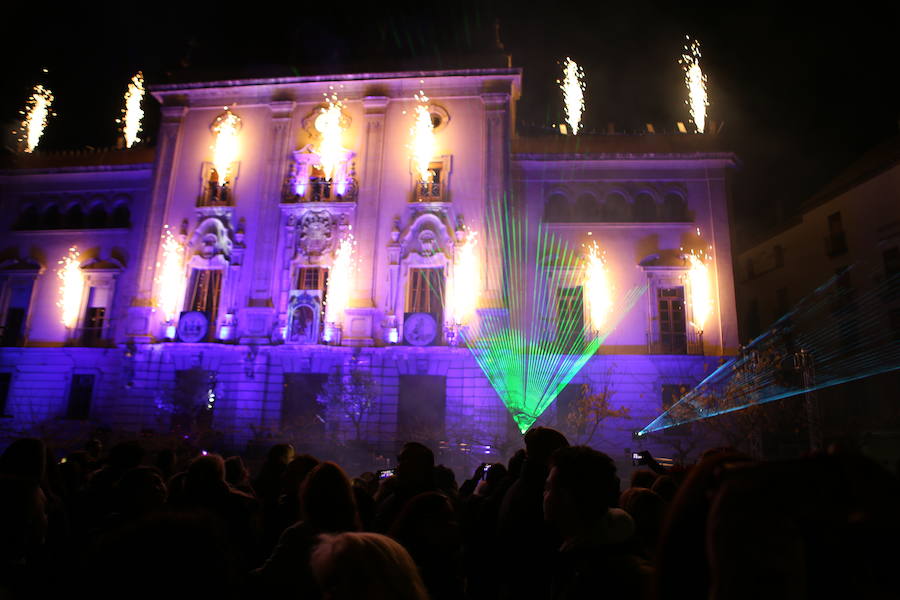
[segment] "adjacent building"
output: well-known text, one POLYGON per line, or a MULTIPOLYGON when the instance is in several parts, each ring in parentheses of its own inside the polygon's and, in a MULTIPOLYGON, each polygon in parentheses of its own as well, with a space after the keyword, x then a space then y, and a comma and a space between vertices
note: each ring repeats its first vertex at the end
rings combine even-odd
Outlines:
MULTIPOLYGON (((849 361, 853 354, 851 341, 859 342, 853 334, 854 319, 863 319, 894 330, 894 340, 900 333, 900 307, 894 294, 877 291, 900 270, 900 138, 894 138, 869 151, 848 167, 805 203, 797 215, 781 225, 778 230, 738 254, 736 268, 742 338, 745 343, 766 332, 772 324, 821 286, 829 284, 842 300, 833 303, 828 319, 847 321, 849 329, 843 332, 839 349, 849 361), (866 309, 872 314, 857 314, 866 309)), ((826 439, 852 438, 867 446, 876 454, 892 453, 895 460, 900 457, 896 449, 900 424, 892 401, 898 378, 895 372, 866 378, 818 392, 823 414, 823 429, 826 439)))

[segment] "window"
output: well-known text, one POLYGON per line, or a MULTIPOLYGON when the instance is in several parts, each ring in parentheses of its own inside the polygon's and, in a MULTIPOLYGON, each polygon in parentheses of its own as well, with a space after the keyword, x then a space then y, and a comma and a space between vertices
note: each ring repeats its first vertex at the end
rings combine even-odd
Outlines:
POLYGON ((7 411, 7 406, 12 379, 12 373, 5 372, 0 374, 0 417, 8 416, 7 411))
POLYGON ((647 193, 637 194, 634 203, 634 216, 636 221, 641 222, 652 222, 657 220, 657 212, 655 200, 647 193))
POLYGON ((400 375, 399 380, 398 428, 398 439, 436 441, 443 439, 445 432, 446 400, 446 377, 431 375, 400 375))
POLYGON ((91 403, 95 380, 95 375, 91 374, 73 374, 70 386, 66 415, 66 419, 79 420, 85 420, 89 418, 91 403))
POLYGON ((207 316, 208 322, 207 339, 214 334, 216 320, 218 316, 218 311, 222 281, 222 269, 192 269, 185 304, 185 310, 202 312, 207 316))
POLYGON ((87 346, 96 345, 105 337, 107 321, 107 314, 109 309, 110 299, 110 287, 105 287, 93 286, 89 288, 87 303, 85 309, 82 330, 82 343, 87 346))
POLYGON ((298 428, 307 431, 324 431, 324 421, 323 415, 326 407, 319 401, 319 397, 322 393, 328 375, 320 373, 285 373, 284 378, 281 417, 282 428, 298 428))
POLYGON ((31 298, 33 283, 33 279, 12 278, 8 281, 5 291, 6 299, 6 307, 3 317, 3 323, 2 336, 0 336, 0 346, 18 346, 24 344, 27 314, 31 298))
POLYGON ((443 172, 444 170, 442 162, 432 162, 429 167, 429 179, 425 181, 418 180, 416 184, 416 201, 443 201, 443 172))
POLYGON ((444 279, 443 268, 409 268, 407 307, 407 313, 423 312, 433 314, 437 323, 442 323, 442 317, 444 290, 444 279))
POLYGON ((557 338, 562 344, 565 349, 575 346, 584 336, 584 304, 582 286, 570 288, 559 288, 557 298, 557 338))
POLYGON ((754 299, 749 302, 745 322, 746 329, 745 334, 747 336, 748 340, 757 337, 761 331, 761 323, 759 311, 759 305, 758 300, 754 299))
POLYGON ((890 277, 900 272, 900 249, 895 246, 885 250, 883 253, 883 262, 886 277, 890 277))
POLYGON ((836 256, 847 252, 847 248, 846 239, 842 223, 841 213, 837 212, 828 216, 828 237, 826 237, 826 251, 829 256, 836 256))
POLYGON ((787 288, 780 288, 776 290, 776 311, 775 320, 777 320, 786 314, 791 309, 787 288))
POLYGON ((684 290, 682 286, 667 288, 658 288, 657 293, 657 299, 658 309, 660 354, 687 354, 686 320, 685 313, 684 290))
POLYGON ((302 290, 317 290, 321 292, 323 301, 327 290, 328 274, 328 270, 323 268, 315 267, 300 267, 297 272, 296 285, 295 289, 302 290))

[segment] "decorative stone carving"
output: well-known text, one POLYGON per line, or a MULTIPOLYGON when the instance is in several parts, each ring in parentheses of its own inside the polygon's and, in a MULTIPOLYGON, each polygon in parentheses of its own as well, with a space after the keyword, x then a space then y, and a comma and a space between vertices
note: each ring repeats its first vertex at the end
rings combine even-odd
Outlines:
POLYGON ((200 222, 192 235, 189 246, 193 254, 191 261, 192 265, 202 268, 212 268, 230 263, 232 253, 233 243, 231 238, 229 225, 219 217, 208 217, 200 222))
POLYGON ((411 224, 400 236, 401 250, 401 257, 405 258, 413 254, 423 259, 430 259, 439 253, 449 258, 452 254, 452 249, 455 242, 455 233, 449 222, 445 213, 422 212, 415 215, 411 224))
POLYGON ((298 251, 304 255, 311 261, 316 260, 323 254, 331 250, 334 243, 334 236, 335 222, 330 212, 325 210, 309 210, 300 218, 300 233, 298 243, 298 251))

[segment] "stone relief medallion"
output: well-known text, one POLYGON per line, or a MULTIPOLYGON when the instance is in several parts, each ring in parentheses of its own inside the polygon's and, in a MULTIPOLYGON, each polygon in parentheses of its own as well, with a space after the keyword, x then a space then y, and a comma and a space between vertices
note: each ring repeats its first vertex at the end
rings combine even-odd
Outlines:
POLYGON ((323 210, 312 210, 305 213, 300 219, 300 233, 298 245, 300 252, 308 256, 319 256, 331 249, 333 244, 334 220, 330 212, 323 210))
POLYGON ((437 242, 435 232, 429 229, 424 229, 417 235, 419 246, 419 254, 424 257, 430 257, 434 255, 437 250, 437 242))

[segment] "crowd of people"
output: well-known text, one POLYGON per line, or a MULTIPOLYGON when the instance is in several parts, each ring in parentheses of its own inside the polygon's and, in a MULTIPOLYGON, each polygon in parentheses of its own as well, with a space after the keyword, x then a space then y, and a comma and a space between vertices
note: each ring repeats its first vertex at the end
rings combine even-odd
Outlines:
POLYGON ((255 477, 249 473, 242 458, 203 452, 147 451, 137 442, 119 443, 106 452, 97 441, 58 460, 39 439, 18 439, 0 456, 0 598, 37 598, 46 596, 347 599, 448 599, 716 598, 895 597, 897 587, 890 574, 898 554, 898 478, 859 454, 834 452, 783 462, 760 462, 728 449, 708 450, 695 465, 665 469, 644 454, 648 467, 634 471, 628 486, 621 483, 612 458, 587 446, 571 446, 561 432, 538 426, 524 435, 524 446, 505 464, 484 464, 458 486, 453 471, 436 463, 431 449, 415 441, 404 444, 394 471, 368 472, 351 479, 338 464, 295 452, 289 444, 274 445, 255 477))

